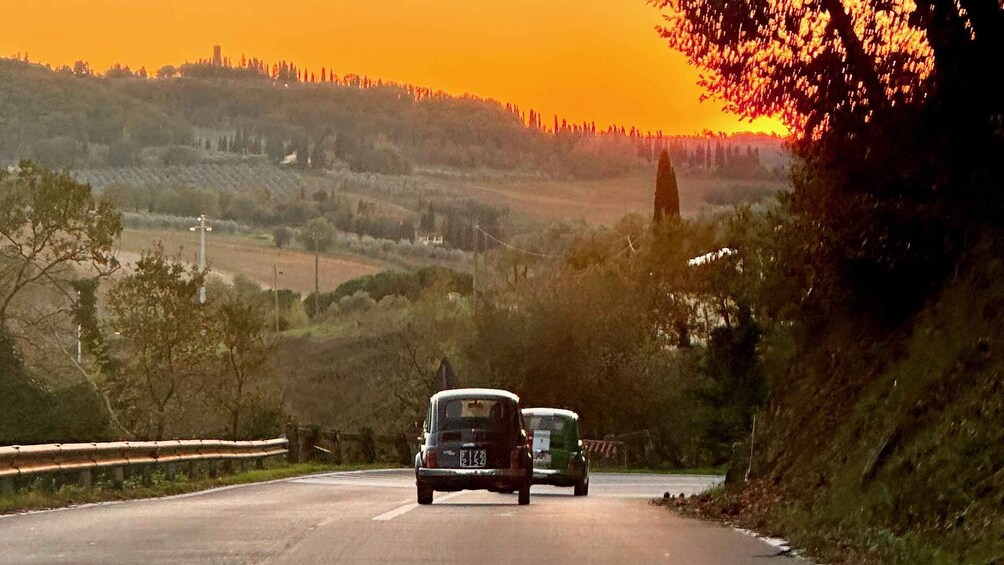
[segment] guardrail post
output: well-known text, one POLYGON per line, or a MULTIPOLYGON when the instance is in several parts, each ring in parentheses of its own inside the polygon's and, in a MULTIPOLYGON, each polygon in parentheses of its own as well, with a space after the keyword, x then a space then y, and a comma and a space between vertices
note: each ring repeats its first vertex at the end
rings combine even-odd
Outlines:
POLYGON ((219 477, 219 469, 218 462, 214 460, 210 460, 208 463, 209 478, 215 479, 219 477))
POLYGON ((142 466, 141 473, 141 477, 142 485, 148 487, 152 485, 152 477, 153 465, 149 464, 142 466))
POLYGON ((0 495, 7 496, 11 496, 15 494, 14 482, 10 477, 6 478, 0 479, 0 495))
POLYGON ((299 462, 299 427, 294 421, 286 424, 286 435, 288 442, 288 446, 287 459, 289 463, 294 464, 299 462))
POLYGON ((113 484, 116 489, 122 488, 124 484, 124 471, 123 467, 119 466, 113 468, 113 484))
POLYGON ((58 488, 56 484, 56 477, 51 474, 46 474, 35 480, 38 489, 44 492, 55 492, 58 488))
POLYGON ((79 476, 79 480, 80 486, 86 489, 90 489, 92 486, 92 473, 91 469, 81 469, 79 476))
POLYGON ((190 461, 188 464, 188 472, 187 472, 189 480, 195 481, 198 477, 198 461, 190 461))
POLYGON ((168 481, 174 481, 176 474, 176 465, 173 461, 166 464, 165 472, 165 476, 168 481))
POLYGON ((264 469, 264 457, 257 457, 259 458, 255 458, 255 468, 259 470, 264 469))

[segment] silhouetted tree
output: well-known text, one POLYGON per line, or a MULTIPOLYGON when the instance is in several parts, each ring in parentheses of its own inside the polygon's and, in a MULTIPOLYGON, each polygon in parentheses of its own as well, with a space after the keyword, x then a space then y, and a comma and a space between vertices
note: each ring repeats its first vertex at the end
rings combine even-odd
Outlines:
POLYGON ((805 265, 805 306, 826 309, 837 305, 883 316, 892 324, 910 314, 953 271, 958 260, 986 226, 1000 227, 1004 205, 1004 172, 999 159, 1004 153, 1004 84, 998 79, 1004 72, 1004 5, 998 2, 921 0, 905 3, 865 0, 850 7, 842 0, 802 3, 777 0, 653 0, 667 15, 659 33, 703 71, 702 86, 726 103, 726 108, 750 118, 780 115, 800 139, 794 147, 802 159, 793 176, 795 189, 788 201, 804 256, 793 260, 805 265))
POLYGON ((680 213, 679 192, 675 172, 672 165, 668 151, 663 150, 659 159, 657 171, 653 221, 657 223, 664 218, 680 219, 680 213))

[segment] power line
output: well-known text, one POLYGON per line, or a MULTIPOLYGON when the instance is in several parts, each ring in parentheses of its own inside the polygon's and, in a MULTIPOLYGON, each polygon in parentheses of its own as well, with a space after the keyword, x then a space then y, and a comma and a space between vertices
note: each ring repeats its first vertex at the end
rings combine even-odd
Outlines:
POLYGON ((478 226, 474 226, 475 230, 480 232, 497 243, 515 251, 517 251, 525 254, 542 258, 560 258, 563 256, 544 254, 523 249, 515 246, 498 238, 484 230, 478 226))
MULTIPOLYGON (((545 254, 527 250, 513 245, 498 238, 475 224, 474 229, 499 244, 515 251, 528 255, 542 258, 559 259, 564 258, 564 255, 555 255, 545 254)), ((629 251, 633 253, 637 252, 634 244, 645 238, 648 234, 644 233, 636 239, 632 240, 630 234, 620 238, 617 242, 627 241, 628 245, 619 251, 608 256, 605 258, 610 258, 619 256, 629 251)))

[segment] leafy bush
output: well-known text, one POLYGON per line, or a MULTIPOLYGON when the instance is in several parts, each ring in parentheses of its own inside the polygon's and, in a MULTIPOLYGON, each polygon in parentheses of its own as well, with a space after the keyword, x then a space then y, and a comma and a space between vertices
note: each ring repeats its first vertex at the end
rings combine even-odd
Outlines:
POLYGON ((166 166, 182 166, 198 164, 201 160, 199 152, 195 149, 191 147, 175 145, 167 148, 163 157, 163 164, 166 166))
POLYGON ((370 148, 362 151, 349 159, 350 169, 354 172, 370 172, 395 175, 409 175, 413 167, 409 160, 392 147, 384 146, 370 148))
MULTIPOLYGON (((387 271, 347 281, 330 293, 322 293, 317 299, 318 309, 322 311, 330 309, 330 305, 337 305, 340 312, 346 300, 355 297, 364 296, 375 304, 378 300, 382 304, 386 297, 397 296, 412 300, 419 299, 424 292, 432 290, 444 295, 451 292, 467 295, 472 291, 472 279, 470 275, 445 268, 433 266, 423 268, 415 272, 387 271)), ((307 306, 312 308, 316 297, 312 292, 306 299, 307 306)))
POLYGON ((102 440, 109 437, 109 425, 98 397, 86 382, 55 389, 49 388, 30 376, 24 366, 5 327, 0 327, 0 445, 102 440))

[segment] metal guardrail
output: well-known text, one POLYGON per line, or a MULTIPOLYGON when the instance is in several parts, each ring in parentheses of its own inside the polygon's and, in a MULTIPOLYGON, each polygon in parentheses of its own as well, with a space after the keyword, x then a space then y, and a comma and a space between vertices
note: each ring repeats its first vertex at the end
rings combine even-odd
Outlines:
POLYGON ((115 468, 117 483, 124 467, 135 466, 145 466, 146 473, 152 465, 168 464, 169 473, 173 478, 175 464, 187 462, 193 464, 203 461, 213 462, 224 461, 244 462, 254 460, 261 464, 264 458, 285 455, 288 451, 288 440, 283 438, 255 441, 193 440, 53 444, 0 446, 0 479, 7 483, 13 478, 52 473, 75 471, 81 472, 81 483, 90 484, 90 470, 105 468, 115 468))

